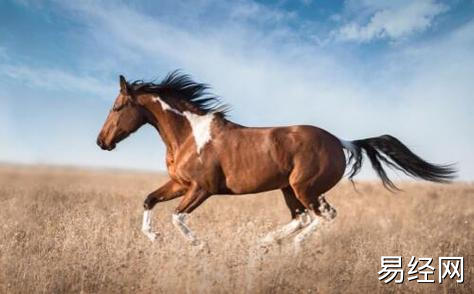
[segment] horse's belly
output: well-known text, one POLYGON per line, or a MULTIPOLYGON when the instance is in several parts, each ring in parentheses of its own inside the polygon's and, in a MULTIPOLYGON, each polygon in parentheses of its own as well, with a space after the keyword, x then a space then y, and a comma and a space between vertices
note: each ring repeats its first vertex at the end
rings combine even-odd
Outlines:
POLYGON ((218 147, 220 147, 218 154, 219 161, 225 180, 225 185, 229 192, 236 194, 243 194, 254 193, 282 188, 288 186, 288 178, 291 171, 294 153, 286 131, 281 134, 273 129, 246 129, 239 129, 238 132, 220 139, 218 147))
POLYGON ((288 186, 288 178, 289 172, 281 171, 277 165, 269 164, 264 164, 260 162, 260 164, 254 164, 250 166, 241 166, 243 165, 234 166, 232 172, 225 173, 225 181, 227 189, 234 194, 243 194, 256 193, 271 190, 282 188, 288 186))

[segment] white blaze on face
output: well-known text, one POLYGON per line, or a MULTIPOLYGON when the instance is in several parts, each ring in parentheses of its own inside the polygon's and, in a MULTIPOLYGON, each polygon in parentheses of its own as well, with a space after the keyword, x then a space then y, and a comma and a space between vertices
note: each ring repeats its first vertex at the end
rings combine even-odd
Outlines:
POLYGON ((186 118, 190 124, 192 129, 194 139, 196 144, 197 152, 199 154, 201 150, 211 139, 211 130, 212 122, 215 116, 213 113, 211 113, 204 115, 198 115, 189 111, 181 112, 173 108, 168 104, 162 100, 158 95, 152 99, 156 102, 159 102, 161 105, 163 110, 173 112, 177 114, 186 118))

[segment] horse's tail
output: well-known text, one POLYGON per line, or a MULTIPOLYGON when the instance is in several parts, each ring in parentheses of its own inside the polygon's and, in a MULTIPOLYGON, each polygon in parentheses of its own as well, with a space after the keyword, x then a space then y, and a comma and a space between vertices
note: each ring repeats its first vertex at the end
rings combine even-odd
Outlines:
POLYGON ((391 168, 401 171, 410 176, 423 179, 428 181, 446 183, 455 178, 456 170, 452 164, 446 165, 439 165, 430 163, 424 160, 415 154, 407 147, 395 137, 388 135, 352 141, 340 140, 343 146, 348 152, 348 165, 353 164, 348 176, 351 181, 355 175, 359 172, 362 166, 363 158, 363 150, 369 159, 374 169, 382 181, 383 185, 390 190, 399 190, 395 185, 388 177, 381 163, 383 163, 391 168))

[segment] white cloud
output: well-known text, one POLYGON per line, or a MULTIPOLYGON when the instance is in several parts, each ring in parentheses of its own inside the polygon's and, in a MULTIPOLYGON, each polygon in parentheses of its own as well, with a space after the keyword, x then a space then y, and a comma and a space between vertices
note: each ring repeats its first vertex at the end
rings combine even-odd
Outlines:
POLYGON ((74 74, 60 69, 41 68, 37 68, 22 64, 0 63, 0 77, 6 78, 23 82, 25 87, 36 87, 44 89, 73 92, 76 91, 91 93, 99 97, 110 97, 111 94, 116 93, 116 87, 114 87, 110 84, 91 76, 74 74))
POLYGON ((229 9, 231 19, 241 22, 243 21, 249 21, 261 23, 277 24, 286 21, 293 19, 296 17, 295 13, 290 12, 276 9, 272 9, 256 2, 250 1, 240 1, 230 6, 226 6, 226 10, 231 7, 230 11, 229 9))
POLYGON ((348 41, 367 42, 376 39, 382 39, 397 40, 405 38, 418 32, 423 32, 432 26, 435 17, 447 11, 449 7, 433 0, 422 0, 418 1, 397 1, 389 3, 387 7, 380 7, 380 3, 365 2, 363 9, 373 12, 370 17, 369 22, 361 25, 361 21, 350 21, 338 29, 331 32, 336 39, 348 41))

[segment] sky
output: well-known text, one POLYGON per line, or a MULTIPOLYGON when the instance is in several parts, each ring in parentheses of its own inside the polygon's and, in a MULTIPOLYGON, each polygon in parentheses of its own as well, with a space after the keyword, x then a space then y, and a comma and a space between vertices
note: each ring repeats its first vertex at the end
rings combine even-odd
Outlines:
POLYGON ((460 180, 474 180, 474 138, 472 128, 474 120, 474 1, 397 0, 387 1, 365 0, 226 1, 210 0, 182 1, 78 1, 2 0, 0 7, 0 162, 165 170, 164 145, 153 127, 145 126, 123 142, 112 152, 101 151, 94 142, 119 89, 118 75, 122 74, 128 79, 159 80, 174 69, 181 69, 198 81, 210 84, 214 93, 231 106, 230 119, 247 126, 272 126, 310 124, 323 128, 345 140, 359 139, 388 133, 398 138, 429 162, 458 164, 460 180))

